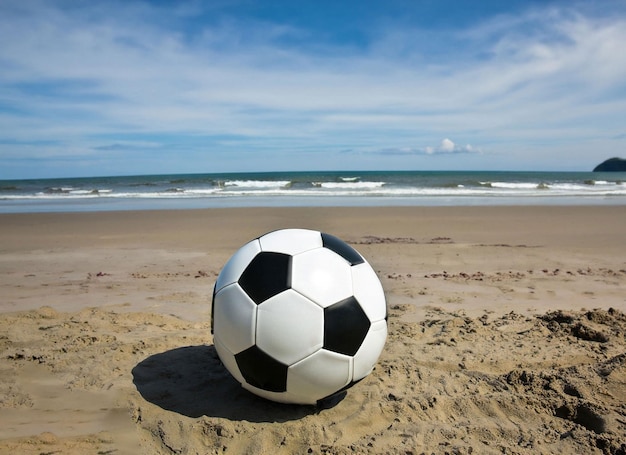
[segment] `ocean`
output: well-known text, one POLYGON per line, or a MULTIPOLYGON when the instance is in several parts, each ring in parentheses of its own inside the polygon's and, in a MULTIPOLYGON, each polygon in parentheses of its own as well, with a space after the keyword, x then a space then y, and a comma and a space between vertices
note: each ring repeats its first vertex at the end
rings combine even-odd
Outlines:
POLYGON ((334 172, 280 172, 128 176, 18 180, 0 180, 0 213, 53 212, 205 208, 232 207, 347 206, 437 206, 490 205, 626 205, 626 173, 559 172, 401 171, 338 171, 334 172))

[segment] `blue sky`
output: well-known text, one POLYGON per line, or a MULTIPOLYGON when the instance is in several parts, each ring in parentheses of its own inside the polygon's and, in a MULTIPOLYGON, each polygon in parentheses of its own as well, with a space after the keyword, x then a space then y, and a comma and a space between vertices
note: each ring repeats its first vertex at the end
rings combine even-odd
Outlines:
POLYGON ((606 158, 626 155, 626 1, 413 0, 359 1, 158 1, 0 0, 0 179, 16 178, 235 171, 412 169, 439 170, 589 170, 606 158))

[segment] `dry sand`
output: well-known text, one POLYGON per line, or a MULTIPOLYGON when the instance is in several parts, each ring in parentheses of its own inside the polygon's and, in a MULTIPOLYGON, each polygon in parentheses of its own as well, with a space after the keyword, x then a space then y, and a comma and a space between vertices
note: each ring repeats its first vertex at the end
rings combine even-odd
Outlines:
POLYGON ((161 454, 390 453, 625 454, 626 446, 626 209, 614 207, 522 207, 243 209, 150 212, 0 215, 0 453, 41 454, 161 454), (228 257, 243 243, 269 230, 288 227, 318 229, 339 236, 359 250, 378 272, 387 296, 389 311, 389 341, 374 372, 336 401, 322 408, 280 405, 259 399, 240 388, 219 363, 210 336, 210 300, 214 280, 228 257))

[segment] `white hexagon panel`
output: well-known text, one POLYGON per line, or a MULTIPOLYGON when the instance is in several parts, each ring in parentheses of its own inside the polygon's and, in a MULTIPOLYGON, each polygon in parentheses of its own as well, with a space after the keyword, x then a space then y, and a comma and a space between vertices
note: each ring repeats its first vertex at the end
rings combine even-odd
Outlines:
POLYGON ((385 320, 381 320, 372 324, 359 349, 353 357, 353 380, 357 381, 368 375, 372 370, 384 347, 387 335, 387 324, 385 320))
POLYGON ((365 313, 372 322, 383 320, 386 316, 386 309, 384 292, 381 284, 376 274, 372 268, 367 262, 356 265, 351 268, 354 292, 354 296, 359 302, 365 313))
POLYGON ((291 255, 295 255, 313 249, 322 247, 322 237, 318 231, 303 229, 287 229, 268 233, 259 238, 260 245, 263 251, 277 252, 291 255))
POLYGON ((231 353, 235 354, 255 344, 255 335, 257 306, 248 296, 239 285, 235 283, 225 287, 218 292, 214 298, 214 337, 220 341, 231 353))
POLYGON ((289 367, 287 381, 287 391, 292 394, 300 397, 306 397, 310 400, 311 404, 336 392, 350 383, 352 378, 352 366, 350 357, 340 354, 322 349, 303 360, 289 367))
POLYGON ((323 344, 324 326, 324 312, 322 308, 300 294, 292 290, 287 290, 267 300, 258 306, 257 311, 256 336, 256 345, 263 351, 271 354, 273 358, 287 365, 294 363, 306 357, 321 348, 323 344))
POLYGON ((326 248, 319 248, 296 255, 292 259, 292 270, 291 287, 324 308, 352 296, 353 292, 351 269, 350 264, 335 252, 326 248))

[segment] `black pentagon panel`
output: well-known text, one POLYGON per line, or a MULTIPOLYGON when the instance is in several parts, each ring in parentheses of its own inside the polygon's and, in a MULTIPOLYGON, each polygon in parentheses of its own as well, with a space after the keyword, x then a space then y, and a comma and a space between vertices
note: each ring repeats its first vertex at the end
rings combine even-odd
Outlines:
POLYGON ((346 243, 340 239, 334 236, 325 233, 321 233, 323 244, 324 247, 329 249, 333 251, 341 256, 352 265, 359 264, 365 262, 363 258, 356 250, 346 243))
POLYGON ((274 392, 286 392, 288 366, 278 361, 262 351, 255 345, 235 355, 235 358, 240 371, 248 384, 263 390, 274 392))
POLYGON ((324 309, 324 339, 323 348, 332 351, 351 356, 355 355, 361 345, 369 330, 371 323, 357 300, 353 296, 328 307, 324 309))
POLYGON ((290 288, 291 284, 291 256, 286 254, 271 252, 262 252, 257 254, 244 271, 238 281, 239 284, 249 297, 257 304, 259 304, 271 297, 290 288))

